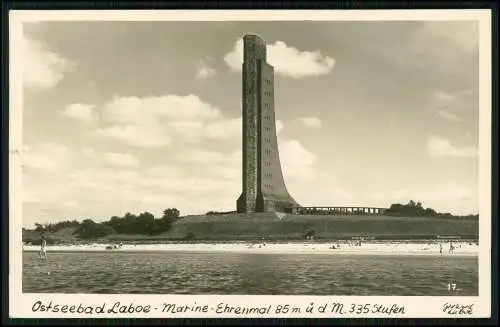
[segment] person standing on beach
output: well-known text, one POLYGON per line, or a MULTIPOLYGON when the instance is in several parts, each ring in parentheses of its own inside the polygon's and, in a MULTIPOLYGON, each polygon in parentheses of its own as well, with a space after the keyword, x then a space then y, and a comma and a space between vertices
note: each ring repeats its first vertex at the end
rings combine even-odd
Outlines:
POLYGON ((442 243, 439 243, 439 247, 440 255, 444 254, 443 253, 443 248, 442 243))
POLYGON ((449 253, 452 254, 453 254, 454 250, 454 247, 452 242, 450 241, 449 253))
POLYGON ((41 236, 41 248, 39 253, 40 259, 41 260, 45 260, 47 259, 46 248, 46 241, 44 237, 45 236, 41 236))

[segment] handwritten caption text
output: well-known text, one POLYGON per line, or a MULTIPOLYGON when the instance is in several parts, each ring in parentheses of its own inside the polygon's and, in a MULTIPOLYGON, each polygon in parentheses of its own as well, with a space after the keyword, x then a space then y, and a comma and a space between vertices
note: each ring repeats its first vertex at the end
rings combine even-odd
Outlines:
POLYGON ((32 312, 42 312, 51 313, 100 315, 98 314, 116 315, 139 314, 164 314, 169 316, 176 315, 182 315, 186 313, 203 313, 215 316, 241 316, 249 315, 256 316, 292 316, 323 315, 330 317, 343 316, 361 316, 365 315, 400 316, 405 315, 407 310, 404 306, 397 304, 361 303, 353 303, 331 302, 317 303, 311 302, 303 305, 287 304, 289 303, 276 304, 246 305, 248 306, 236 305, 222 302, 211 305, 194 303, 191 305, 181 305, 173 303, 162 303, 161 305, 141 304, 131 302, 127 303, 118 302, 108 303, 105 302, 99 305, 86 305, 81 303, 72 305, 49 302, 36 301, 32 306, 32 312))

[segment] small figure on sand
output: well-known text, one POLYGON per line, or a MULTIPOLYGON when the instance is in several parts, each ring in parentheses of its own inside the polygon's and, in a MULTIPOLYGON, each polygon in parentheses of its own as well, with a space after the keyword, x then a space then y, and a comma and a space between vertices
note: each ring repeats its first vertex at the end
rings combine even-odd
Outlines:
POLYGON ((338 242, 337 244, 333 244, 330 248, 331 249, 340 249, 340 245, 338 242))
POLYGON ((115 245, 109 245, 104 248, 107 250, 117 250, 122 248, 123 244, 124 243, 120 242, 119 245, 113 244, 115 245))
POLYGON ((443 248, 442 243, 439 243, 439 250, 441 256, 443 253, 443 248))
POLYGON ((43 235, 41 237, 41 248, 39 254, 40 260, 46 260, 47 258, 46 248, 46 244, 47 244, 45 239, 43 235))
POLYGON ((454 246, 452 242, 450 242, 449 251, 450 254, 453 254, 455 249, 454 246))

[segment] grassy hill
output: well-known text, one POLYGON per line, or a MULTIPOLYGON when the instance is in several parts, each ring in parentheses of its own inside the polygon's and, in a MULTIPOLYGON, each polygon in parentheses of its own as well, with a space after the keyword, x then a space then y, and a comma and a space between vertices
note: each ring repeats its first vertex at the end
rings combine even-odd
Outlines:
MULTIPOLYGON (((169 231, 157 235, 111 234, 101 238, 102 241, 138 241, 143 242, 166 241, 222 241, 255 240, 264 237, 268 240, 303 240, 306 234, 313 234, 316 240, 348 239, 357 236, 373 237, 383 239, 415 239, 432 238, 438 235, 445 236, 455 236, 465 238, 475 238, 478 234, 478 219, 467 219, 439 217, 412 217, 353 215, 292 215, 268 213, 205 215, 180 217, 172 225, 169 231)), ((77 227, 66 227, 54 232, 43 232, 49 243, 72 243, 80 241, 73 233, 77 227)), ((23 241, 35 244, 39 241, 42 232, 26 229, 23 233, 23 241)))

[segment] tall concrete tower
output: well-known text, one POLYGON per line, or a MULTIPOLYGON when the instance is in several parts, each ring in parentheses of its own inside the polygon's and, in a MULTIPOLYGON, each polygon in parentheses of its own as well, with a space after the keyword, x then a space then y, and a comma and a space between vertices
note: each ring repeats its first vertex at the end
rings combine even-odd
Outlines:
POLYGON ((243 128, 242 193, 237 202, 237 212, 265 212, 276 211, 281 212, 290 207, 299 205, 289 194, 283 178, 279 155, 275 120, 274 97, 274 68, 266 62, 266 43, 259 37, 255 35, 245 35, 243 39, 244 45, 244 59, 242 67, 242 116, 243 128))

